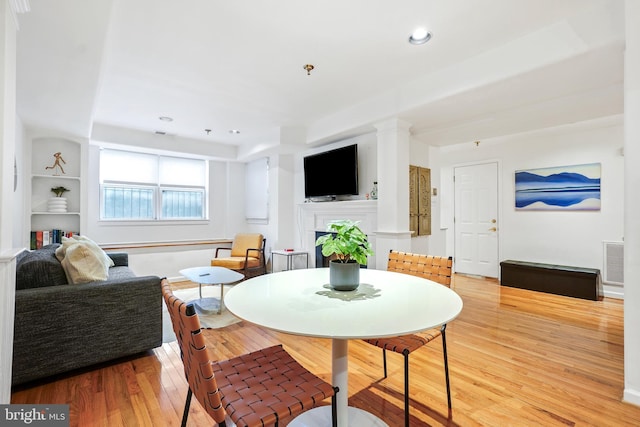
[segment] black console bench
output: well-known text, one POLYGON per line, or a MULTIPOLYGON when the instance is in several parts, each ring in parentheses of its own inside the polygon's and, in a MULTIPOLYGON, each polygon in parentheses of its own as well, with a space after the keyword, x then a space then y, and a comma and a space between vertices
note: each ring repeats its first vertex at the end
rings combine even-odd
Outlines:
POLYGON ((594 300, 599 300, 599 269, 587 268, 510 260, 500 262, 501 270, 501 285, 579 298, 594 300))

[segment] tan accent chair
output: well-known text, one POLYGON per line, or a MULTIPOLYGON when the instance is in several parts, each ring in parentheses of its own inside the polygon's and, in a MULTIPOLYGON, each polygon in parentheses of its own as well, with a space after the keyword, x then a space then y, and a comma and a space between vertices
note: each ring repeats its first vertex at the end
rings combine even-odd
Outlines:
MULTIPOLYGON (((365 340, 365 342, 383 348, 383 361, 384 377, 387 377, 386 349, 404 355, 404 373, 405 427, 409 427, 409 354, 421 348, 438 337, 442 336, 445 375, 448 407, 451 413, 451 399, 445 329, 446 331, 446 323, 440 327, 410 335, 365 340)), ((389 256, 387 270, 417 276, 451 287, 452 265, 452 258, 400 252, 391 250, 389 256)))
POLYGON ((216 249, 215 258, 211 260, 211 266, 225 267, 243 274, 247 278, 265 274, 267 272, 266 267, 265 250, 266 240, 262 234, 236 234, 231 248, 227 248, 221 247, 216 249), (220 251, 230 251, 229 256, 219 257, 220 251))
MULTIPOLYGON (((181 426, 186 427, 192 397, 193 395, 219 427, 230 425, 246 427, 278 426, 281 421, 284 425, 296 416, 307 410, 320 405, 322 401, 331 398, 332 426, 336 427, 336 402, 335 398, 338 388, 331 385, 301 366, 280 344, 220 361, 211 360, 194 306, 186 303, 175 296, 169 282, 164 278, 161 283, 163 299, 168 310, 180 350, 186 379, 189 385, 181 426)), ((215 341, 214 334, 209 336, 215 341)))

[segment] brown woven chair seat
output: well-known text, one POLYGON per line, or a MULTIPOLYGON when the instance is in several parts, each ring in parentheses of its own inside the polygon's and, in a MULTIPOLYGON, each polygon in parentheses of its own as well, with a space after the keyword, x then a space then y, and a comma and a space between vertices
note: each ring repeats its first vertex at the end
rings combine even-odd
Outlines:
POLYGON ((334 395, 334 388, 301 366, 280 344, 227 360, 213 363, 213 370, 221 395, 222 404, 225 410, 238 426, 273 425, 277 420, 277 415, 285 412, 289 416, 294 416, 334 395))
POLYGON ((420 348, 441 335, 440 329, 433 329, 416 334, 385 338, 366 339, 365 341, 370 344, 374 345, 387 350, 402 354, 410 353, 420 348))

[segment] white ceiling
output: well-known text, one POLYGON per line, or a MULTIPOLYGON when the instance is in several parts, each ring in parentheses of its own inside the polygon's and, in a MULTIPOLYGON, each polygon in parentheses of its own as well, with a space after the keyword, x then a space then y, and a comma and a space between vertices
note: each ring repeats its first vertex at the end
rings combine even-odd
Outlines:
POLYGON ((623 113, 624 1, 618 0, 423 0, 278 1, 166 0, 30 0, 31 11, 19 16, 17 87, 18 114, 26 126, 55 130, 80 137, 106 139, 103 135, 151 135, 149 144, 161 144, 164 137, 179 150, 219 151, 240 159, 262 149, 294 143, 315 145, 374 130, 373 124, 394 117, 411 123, 413 137, 435 146, 489 138, 623 113), (424 24, 434 33, 431 41, 419 47, 407 43, 410 31, 424 24), (316 66, 309 77, 302 68, 307 62, 316 66), (172 123, 160 122, 158 116, 172 116, 172 123), (240 135, 229 134, 230 129, 240 129, 240 135), (167 137, 153 135, 157 131, 167 132, 167 137))

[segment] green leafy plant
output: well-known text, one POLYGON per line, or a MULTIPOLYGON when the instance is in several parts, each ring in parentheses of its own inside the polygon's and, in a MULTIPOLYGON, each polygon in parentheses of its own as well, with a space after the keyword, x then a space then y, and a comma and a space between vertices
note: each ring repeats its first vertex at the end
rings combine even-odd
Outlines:
POLYGON ((63 197, 61 196, 65 193, 64 192, 70 191, 70 190, 62 186, 58 186, 58 187, 51 188, 51 190, 56 196, 57 197, 63 197))
POLYGON ((367 264, 367 257, 373 255, 373 252, 366 236, 359 227, 359 221, 344 220, 330 221, 327 226, 327 232, 331 233, 319 237, 316 241, 316 246, 322 245, 322 254, 327 257, 335 254, 338 260, 344 263, 353 260, 362 265, 367 264))

